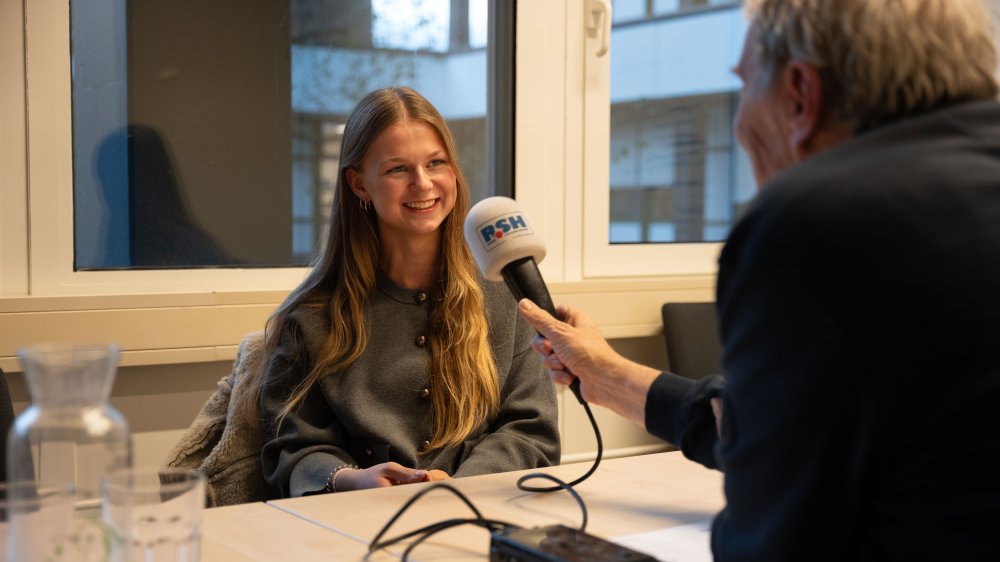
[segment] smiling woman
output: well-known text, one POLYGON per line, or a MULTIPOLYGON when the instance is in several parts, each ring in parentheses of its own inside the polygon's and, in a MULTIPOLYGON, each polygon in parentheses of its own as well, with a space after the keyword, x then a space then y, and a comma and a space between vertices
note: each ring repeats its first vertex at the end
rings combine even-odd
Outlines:
POLYGON ((430 286, 434 281, 433 266, 439 253, 440 239, 438 229, 455 207, 456 197, 456 174, 441 136, 434 127, 422 121, 407 119, 389 127, 373 143, 361 164, 346 170, 351 190, 363 204, 370 201, 378 218, 378 227, 381 244, 381 265, 391 278, 409 286, 430 286), (424 262, 420 272, 414 270, 414 259, 424 262))
POLYGON ((463 224, 471 198, 451 133, 439 112, 416 91, 403 87, 377 90, 364 97, 348 117, 341 146, 330 228, 323 253, 305 281, 295 289, 269 320, 266 335, 267 366, 257 373, 240 407, 249 420, 262 420, 264 477, 282 496, 359 489, 542 466, 559 462, 556 396, 529 346, 533 333, 517 315, 514 300, 502 284, 481 280, 463 236, 463 224))

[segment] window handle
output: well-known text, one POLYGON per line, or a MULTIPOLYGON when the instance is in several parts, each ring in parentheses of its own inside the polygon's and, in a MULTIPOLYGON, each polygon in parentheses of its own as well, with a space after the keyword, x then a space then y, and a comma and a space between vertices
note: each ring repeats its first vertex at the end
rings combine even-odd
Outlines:
POLYGON ((611 28, 611 6, 609 0, 589 0, 588 13, 586 29, 589 37, 596 38, 600 35, 600 46, 596 53, 596 57, 601 57, 608 53, 610 40, 611 28))

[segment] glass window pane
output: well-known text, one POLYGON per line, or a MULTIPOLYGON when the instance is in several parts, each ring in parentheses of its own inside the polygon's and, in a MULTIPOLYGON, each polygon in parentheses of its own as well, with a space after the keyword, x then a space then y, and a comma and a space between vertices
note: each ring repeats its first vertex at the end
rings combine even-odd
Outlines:
POLYGON ((669 16, 687 12, 699 11, 721 7, 731 7, 735 5, 742 4, 742 0, 613 0, 613 24, 646 19, 652 16, 669 16))
POLYGON ((487 21, 488 21, 487 14, 488 4, 487 0, 468 0, 469 44, 470 48, 486 48, 488 38, 487 21))
POLYGON ((381 48, 443 52, 448 49, 449 0, 372 0, 373 19, 372 32, 374 46, 381 48))
POLYGON ((740 81, 729 71, 736 62, 745 29, 741 8, 737 2, 682 0, 615 0, 611 58, 610 243, 648 243, 722 241, 742 209, 756 191, 748 159, 733 137, 732 124, 740 81))
POLYGON ((308 264, 319 249, 331 206, 341 134, 349 111, 364 94, 379 87, 406 85, 418 90, 440 109, 455 133, 460 159, 476 200, 489 195, 486 174, 486 0, 108 0, 97 3, 71 0, 73 102, 75 269, 302 266, 308 264))

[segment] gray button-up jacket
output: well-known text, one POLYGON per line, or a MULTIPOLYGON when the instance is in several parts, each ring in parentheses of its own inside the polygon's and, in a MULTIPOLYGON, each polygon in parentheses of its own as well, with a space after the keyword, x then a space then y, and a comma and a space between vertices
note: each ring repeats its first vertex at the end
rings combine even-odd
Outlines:
POLYGON ((390 461, 414 468, 442 470, 455 477, 547 466, 559 462, 560 450, 555 392, 542 367, 539 356, 529 348, 533 332, 516 311, 516 302, 502 283, 482 282, 490 341, 498 372, 501 402, 497 416, 479 427, 462 445, 424 452, 433 432, 427 340, 428 312, 434 298, 423 291, 402 288, 382 274, 367 311, 368 345, 360 358, 343 372, 322 377, 296 411, 285 417, 279 429, 272 423, 293 387, 308 373, 328 331, 329 319, 325 309, 303 307, 294 313, 282 336, 282 344, 269 359, 262 399, 263 436, 262 465, 265 479, 285 497, 323 491, 331 471, 344 463, 366 467, 390 461))

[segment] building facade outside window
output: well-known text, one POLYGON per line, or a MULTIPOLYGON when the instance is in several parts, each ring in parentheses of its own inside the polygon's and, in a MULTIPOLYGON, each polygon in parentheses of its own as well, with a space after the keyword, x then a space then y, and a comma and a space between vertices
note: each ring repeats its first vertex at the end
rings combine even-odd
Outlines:
POLYGON ((609 243, 621 244, 722 241, 756 189, 748 158, 731 132, 740 81, 729 74, 735 33, 741 28, 742 3, 729 0, 615 0, 613 4, 612 51, 610 74, 610 184, 609 243))
POLYGON ((113 0, 96 9, 90 1, 74 0, 71 4, 73 124, 74 270, 230 267, 291 267, 307 265, 319 250, 332 201, 340 137, 348 112, 364 94, 379 87, 406 85, 419 91, 440 109, 454 131, 462 165, 477 200, 492 193, 486 177, 487 61, 487 0, 180 0, 168 3, 113 0))

